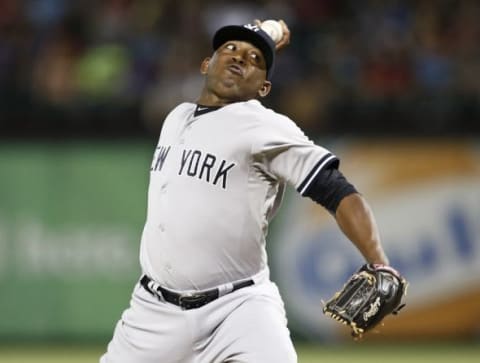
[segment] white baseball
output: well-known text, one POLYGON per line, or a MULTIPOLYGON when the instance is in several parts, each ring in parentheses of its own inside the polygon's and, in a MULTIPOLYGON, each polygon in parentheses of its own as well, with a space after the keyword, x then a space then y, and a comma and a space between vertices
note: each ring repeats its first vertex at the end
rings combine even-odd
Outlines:
POLYGON ((274 20, 267 20, 263 22, 262 22, 260 26, 262 30, 266 32, 273 40, 275 43, 279 42, 282 38, 283 34, 283 30, 282 26, 278 21, 274 20))

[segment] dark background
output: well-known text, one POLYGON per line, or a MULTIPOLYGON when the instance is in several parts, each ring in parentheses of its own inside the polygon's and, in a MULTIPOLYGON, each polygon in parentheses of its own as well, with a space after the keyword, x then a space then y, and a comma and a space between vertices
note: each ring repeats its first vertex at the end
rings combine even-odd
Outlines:
POLYGON ((480 32, 480 3, 476 1, 426 0, 415 1, 383 0, 351 1, 345 0, 247 1, 97 0, 73 1, 61 0, 0 0, 0 138, 60 138, 71 137, 94 138, 156 138, 166 113, 179 102, 196 99, 203 81, 198 71, 201 60, 211 53, 210 39, 216 28, 227 23, 242 24, 257 18, 284 18, 292 32, 291 44, 278 58, 272 93, 264 104, 291 117, 311 136, 376 136, 467 137, 479 135, 480 50, 478 43, 480 32))

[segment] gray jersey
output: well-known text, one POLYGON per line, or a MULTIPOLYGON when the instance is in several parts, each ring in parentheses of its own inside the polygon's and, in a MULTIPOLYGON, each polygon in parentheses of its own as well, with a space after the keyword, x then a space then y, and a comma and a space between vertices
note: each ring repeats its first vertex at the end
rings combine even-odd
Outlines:
POLYGON ((268 224, 280 203, 287 182, 303 193, 321 169, 337 158, 327 150, 316 145, 288 118, 262 106, 257 100, 230 104, 215 111, 195 116, 196 103, 184 103, 175 108, 165 120, 151 166, 147 216, 142 238, 140 258, 143 271, 163 286, 177 290, 193 290, 204 289, 250 277, 267 268, 265 241, 268 224))

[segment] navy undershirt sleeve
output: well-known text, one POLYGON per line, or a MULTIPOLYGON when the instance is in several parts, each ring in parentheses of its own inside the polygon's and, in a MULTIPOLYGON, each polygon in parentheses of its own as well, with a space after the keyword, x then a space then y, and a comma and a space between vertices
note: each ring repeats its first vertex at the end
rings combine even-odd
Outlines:
POLYGON ((357 193, 356 189, 335 166, 337 165, 330 165, 320 171, 312 181, 306 191, 302 195, 310 198, 324 207, 334 215, 342 199, 350 194, 357 193))

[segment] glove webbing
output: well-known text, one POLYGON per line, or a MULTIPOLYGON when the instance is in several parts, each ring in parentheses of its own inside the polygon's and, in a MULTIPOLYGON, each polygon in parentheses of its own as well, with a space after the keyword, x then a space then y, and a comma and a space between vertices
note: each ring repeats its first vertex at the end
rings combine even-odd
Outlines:
POLYGON ((371 296, 375 291, 376 280, 375 276, 365 271, 361 271, 352 277, 352 284, 350 284, 349 289, 344 291, 342 296, 340 298, 340 292, 336 293, 334 297, 327 303, 324 309, 325 314, 346 325, 348 324, 352 329, 352 336, 357 337, 361 336, 365 332, 363 328, 358 327, 354 320, 358 314, 362 311, 364 306, 367 304, 369 299, 365 299, 365 296, 371 296), (330 302, 335 302, 335 304, 339 309, 338 314, 329 310, 328 307, 330 302), (364 303, 360 305, 355 305, 351 300, 358 299, 364 303), (354 309, 346 310, 346 306, 354 307, 354 309), (340 300, 336 301, 339 296, 340 300))

